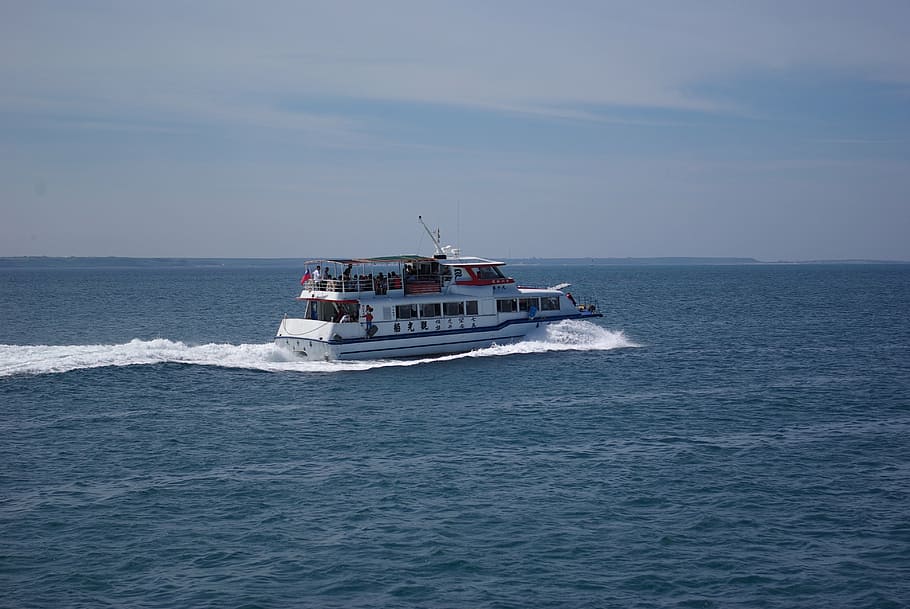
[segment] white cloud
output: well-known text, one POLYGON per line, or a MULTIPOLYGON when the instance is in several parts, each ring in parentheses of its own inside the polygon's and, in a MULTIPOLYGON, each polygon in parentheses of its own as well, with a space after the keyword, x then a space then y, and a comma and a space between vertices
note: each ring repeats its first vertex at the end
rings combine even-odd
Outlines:
POLYGON ((399 100, 550 111, 557 105, 609 104, 685 108, 711 108, 714 102, 694 96, 692 85, 742 70, 808 68, 848 70, 866 77, 910 83, 910 41, 905 25, 910 19, 910 6, 899 2, 843 3, 825 1, 792 3, 637 2, 517 3, 334 2, 328 3, 117 3, 89 11, 81 4, 24 4, 6 7, 0 38, 0 68, 12 94, 79 97, 171 109, 160 93, 168 90, 191 113, 215 96, 244 107, 241 97, 309 96, 399 100))

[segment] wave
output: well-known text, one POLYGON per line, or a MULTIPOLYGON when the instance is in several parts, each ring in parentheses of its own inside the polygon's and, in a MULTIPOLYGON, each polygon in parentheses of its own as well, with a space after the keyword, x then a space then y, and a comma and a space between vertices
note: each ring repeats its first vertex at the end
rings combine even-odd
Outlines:
POLYGON ((367 370, 383 367, 408 366, 459 359, 574 350, 601 351, 638 346, 619 331, 611 331, 587 321, 568 320, 541 329, 519 343, 499 345, 458 354, 407 360, 321 361, 304 361, 274 343, 244 344, 213 343, 197 345, 161 338, 150 340, 135 339, 123 344, 69 345, 0 345, 0 378, 21 375, 37 375, 61 373, 84 369, 172 363, 268 371, 329 372, 367 370))

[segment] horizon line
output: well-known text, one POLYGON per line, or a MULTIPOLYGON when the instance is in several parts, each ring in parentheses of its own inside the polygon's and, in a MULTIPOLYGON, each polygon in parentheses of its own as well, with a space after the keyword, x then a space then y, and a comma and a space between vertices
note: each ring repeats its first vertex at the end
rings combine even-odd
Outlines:
MULTIPOLYGON (((910 260, 869 258, 823 258, 766 260, 748 256, 696 256, 674 255, 672 256, 567 256, 547 257, 543 256, 521 257, 500 257, 505 262, 582 262, 586 261, 605 263, 632 264, 665 261, 671 262, 700 261, 727 264, 807 264, 856 263, 879 264, 910 264, 910 260)), ((5 256, 0 255, 0 261, 44 261, 105 260, 144 261, 256 261, 260 262, 277 261, 302 261, 314 259, 310 256, 277 257, 273 256, 134 256, 110 255, 27 255, 5 256)))

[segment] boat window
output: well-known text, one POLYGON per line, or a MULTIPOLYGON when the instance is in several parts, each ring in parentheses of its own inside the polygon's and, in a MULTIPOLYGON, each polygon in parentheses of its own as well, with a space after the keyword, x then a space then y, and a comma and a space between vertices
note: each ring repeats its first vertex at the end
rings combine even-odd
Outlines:
POLYGON ((306 302, 306 308, 304 316, 307 319, 312 319, 314 320, 318 319, 318 312, 317 305, 316 301, 311 300, 306 302))
POLYGON ((539 302, 539 298, 523 298, 519 300, 519 310, 524 311, 529 311, 532 306, 539 310, 540 309, 539 302))
POLYGON ((465 308, 463 302, 444 302, 443 305, 444 316, 459 316, 464 315, 465 308))
POLYGON ((541 298, 541 310, 559 310, 560 306, 558 296, 547 296, 541 298))
POLYGON ((478 301, 473 300, 471 301, 466 301, 465 306, 465 315, 478 315, 478 301))
POLYGON ((518 303, 516 299, 497 299, 497 311, 501 313, 513 312, 517 310, 518 303))
POLYGON ((424 303, 420 305, 420 317, 425 318, 436 317, 440 317, 441 307, 439 303, 424 303))
POLYGON ((408 319, 417 317, 417 304, 408 304, 406 305, 396 305, 396 319, 408 319))
POLYGON ((484 266, 482 267, 474 267, 473 270, 477 279, 492 279, 505 278, 497 266, 484 266))
POLYGON ((325 321, 330 322, 334 320, 336 315, 336 311, 334 303, 326 301, 317 301, 313 303, 318 307, 318 319, 321 321, 325 321))
POLYGON ((334 303, 334 314, 332 320, 337 323, 343 320, 351 322, 358 321, 359 305, 357 302, 344 302, 342 303, 334 303))

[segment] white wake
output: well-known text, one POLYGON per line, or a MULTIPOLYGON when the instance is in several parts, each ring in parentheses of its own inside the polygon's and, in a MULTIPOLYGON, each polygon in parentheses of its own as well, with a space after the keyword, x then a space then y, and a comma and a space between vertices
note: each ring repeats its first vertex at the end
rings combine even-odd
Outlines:
POLYGON ((586 321, 568 320, 541 329, 520 343, 491 347, 458 354, 418 359, 329 362, 300 360, 292 353, 271 343, 259 344, 238 344, 216 343, 193 345, 161 338, 152 340, 134 339, 124 344, 68 345, 0 345, 0 378, 18 375, 36 375, 60 373, 84 369, 172 363, 270 371, 327 372, 364 370, 382 367, 415 365, 459 359, 572 350, 601 351, 637 346, 620 331, 611 331, 586 321))

